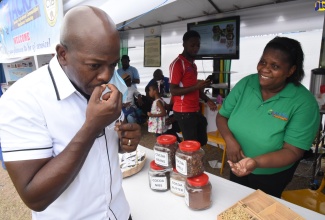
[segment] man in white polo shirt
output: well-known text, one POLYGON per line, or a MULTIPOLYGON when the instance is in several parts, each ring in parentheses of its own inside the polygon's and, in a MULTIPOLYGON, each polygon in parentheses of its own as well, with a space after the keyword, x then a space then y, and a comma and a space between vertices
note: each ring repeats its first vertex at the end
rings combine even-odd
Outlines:
POLYGON ((79 6, 68 11, 63 21, 60 38, 60 43, 56 47, 57 54, 51 61, 49 65, 41 68, 17 81, 0 99, 0 136, 4 159, 9 174, 20 196, 24 202, 32 211, 33 219, 60 220, 84 219, 95 220, 103 219, 118 220, 126 220, 131 219, 130 210, 121 185, 122 177, 119 165, 118 152, 120 147, 126 151, 134 151, 139 142, 141 136, 140 125, 120 123, 122 102, 122 95, 114 85, 107 83, 112 79, 116 65, 119 60, 119 36, 114 23, 105 12, 97 8, 86 6, 79 6), (110 89, 111 93, 102 94, 106 87, 110 89))

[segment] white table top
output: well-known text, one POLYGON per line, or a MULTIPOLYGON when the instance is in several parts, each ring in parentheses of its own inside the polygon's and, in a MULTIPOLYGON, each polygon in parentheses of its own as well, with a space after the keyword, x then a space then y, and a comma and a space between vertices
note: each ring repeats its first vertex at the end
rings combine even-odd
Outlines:
MULTIPOLYGON (((168 191, 164 192, 156 192, 150 189, 148 177, 149 164, 154 158, 154 154, 152 150, 138 145, 138 149, 145 152, 147 157, 146 164, 140 172, 123 180, 123 186, 126 196, 131 208, 132 220, 213 220, 217 220, 217 215, 256 190, 246 187, 206 172, 212 185, 212 206, 208 209, 200 211, 193 211, 185 204, 184 197, 180 197, 168 191)), ((277 200, 308 220, 324 220, 325 216, 315 212, 280 199, 277 200)))

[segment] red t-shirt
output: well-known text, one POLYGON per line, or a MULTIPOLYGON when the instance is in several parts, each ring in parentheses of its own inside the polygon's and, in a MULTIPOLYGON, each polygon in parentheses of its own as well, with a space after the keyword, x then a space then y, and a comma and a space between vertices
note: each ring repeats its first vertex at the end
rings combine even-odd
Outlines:
MULTIPOLYGON (((188 61, 184 56, 180 54, 170 65, 169 72, 170 70, 170 83, 177 85, 180 87, 189 87, 195 85, 197 82, 197 68, 196 64, 188 61)), ((179 96, 174 96, 174 100, 173 111, 178 112, 196 112, 200 110, 199 103, 199 90, 197 90, 192 92, 185 95, 179 96)))

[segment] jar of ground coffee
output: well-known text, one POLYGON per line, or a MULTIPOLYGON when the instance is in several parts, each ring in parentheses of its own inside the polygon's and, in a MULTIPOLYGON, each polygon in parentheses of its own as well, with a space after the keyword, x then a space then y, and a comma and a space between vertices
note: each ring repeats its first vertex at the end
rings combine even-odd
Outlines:
POLYGON ((173 168, 173 171, 171 172, 170 179, 170 191, 176 195, 180 196, 184 196, 185 185, 186 179, 185 177, 180 175, 176 169, 177 168, 173 168))
POLYGON ((158 137, 157 138, 157 139, 153 149, 154 149, 154 151, 155 163, 162 167, 167 168, 171 168, 175 166, 175 155, 176 151, 178 148, 178 143, 176 137, 173 135, 162 135, 158 137))
POLYGON ((185 184, 185 202, 190 209, 195 210, 201 210, 209 208, 212 204, 212 198, 211 200, 212 191, 212 187, 207 174, 204 173, 196 177, 188 178, 185 184))
POLYGON ((152 190, 155 191, 163 192, 169 190, 170 188, 170 173, 171 169, 167 168, 163 168, 157 165, 154 160, 150 162, 150 168, 148 173, 149 179, 149 185, 152 190))
POLYGON ((201 147, 200 143, 196 141, 188 140, 180 143, 179 146, 178 151, 177 149, 175 158, 176 162, 176 168, 180 175, 182 175, 188 178, 189 177, 193 177, 202 174, 204 171, 203 161, 204 151, 201 147))

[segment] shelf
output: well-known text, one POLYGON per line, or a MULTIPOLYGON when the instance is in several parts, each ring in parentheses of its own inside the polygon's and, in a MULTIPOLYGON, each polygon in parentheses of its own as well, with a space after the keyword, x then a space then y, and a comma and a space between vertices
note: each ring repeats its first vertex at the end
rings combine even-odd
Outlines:
POLYGON ((230 89, 228 87, 228 83, 220 83, 218 84, 211 84, 210 87, 216 89, 230 89))
POLYGON ((198 71, 198 73, 208 73, 206 74, 219 73, 228 74, 239 73, 235 71, 198 71))

